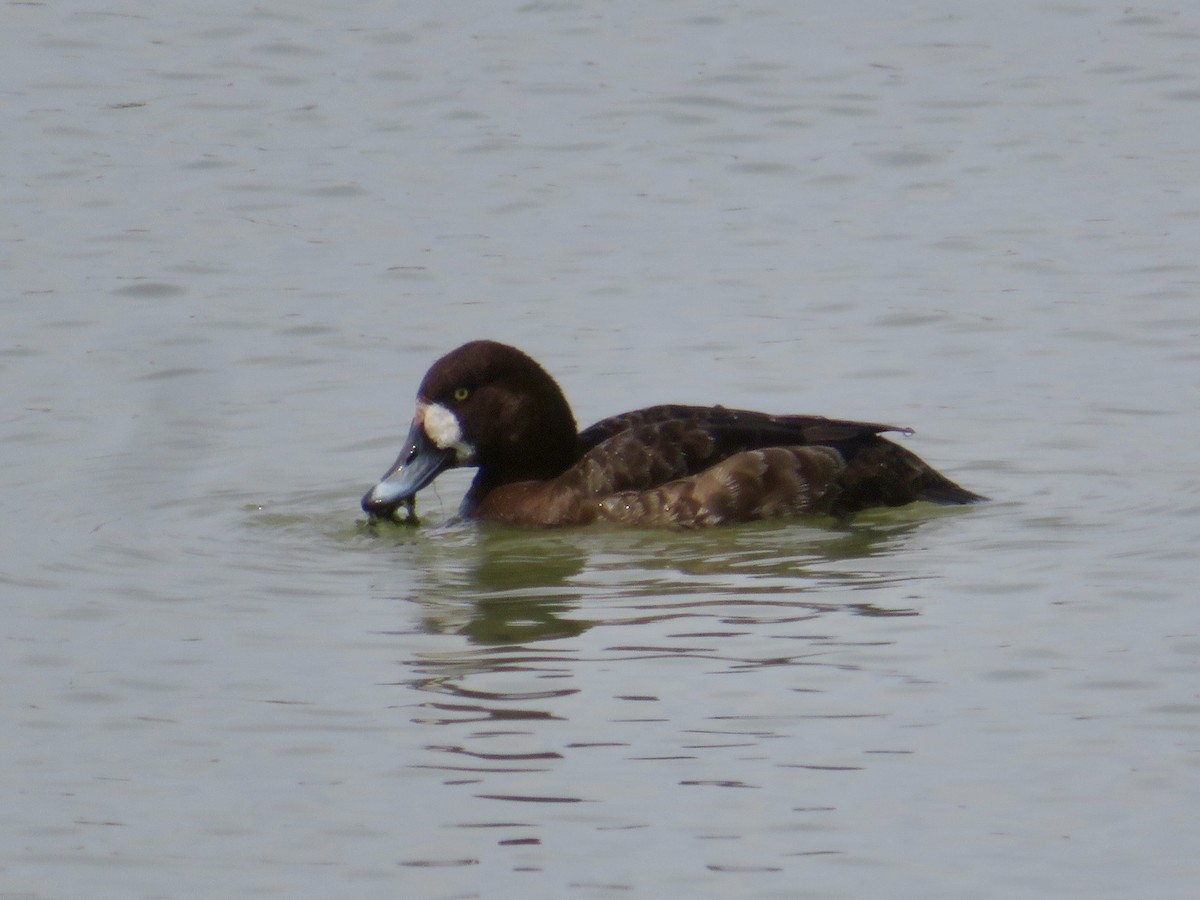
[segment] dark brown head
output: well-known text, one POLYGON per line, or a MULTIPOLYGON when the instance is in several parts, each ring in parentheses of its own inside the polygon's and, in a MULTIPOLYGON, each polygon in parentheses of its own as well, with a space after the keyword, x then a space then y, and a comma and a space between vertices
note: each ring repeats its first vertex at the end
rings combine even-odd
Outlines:
POLYGON ((373 516, 388 516, 447 468, 474 465, 480 469, 472 493, 472 503, 498 485, 527 480, 544 480, 559 475, 575 462, 577 430, 573 415, 560 387, 535 360, 513 347, 483 339, 465 344, 436 361, 423 379, 417 393, 416 411, 405 446, 393 467, 363 499, 363 509, 373 516))

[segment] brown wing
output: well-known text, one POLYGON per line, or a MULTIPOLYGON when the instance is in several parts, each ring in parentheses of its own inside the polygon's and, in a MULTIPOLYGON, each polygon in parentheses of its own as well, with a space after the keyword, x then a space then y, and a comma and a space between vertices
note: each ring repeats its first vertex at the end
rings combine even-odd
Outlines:
POLYGON ((754 411, 730 409, 721 406, 707 407, 668 404, 649 407, 609 417, 590 426, 578 435, 577 444, 580 458, 614 435, 652 425, 678 422, 707 432, 726 446, 738 446, 742 449, 758 449, 771 446, 800 446, 817 443, 828 443, 890 431, 911 433, 911 429, 890 425, 841 420, 809 415, 775 415, 754 411))
POLYGON ((881 436, 886 430, 912 434, 911 428, 803 415, 777 415, 718 407, 665 405, 643 409, 602 420, 580 434, 581 446, 598 441, 582 456, 583 467, 596 473, 580 488, 593 497, 608 492, 650 489, 664 485, 667 481, 699 474, 708 467, 746 451, 779 448, 824 447, 834 450, 846 464, 832 491, 825 492, 817 506, 840 517, 873 506, 897 506, 920 500, 944 504, 967 504, 985 499, 948 479, 915 454, 881 436), (684 445, 689 451, 672 456, 670 452, 682 434, 690 436, 684 445), (638 454, 647 449, 649 459, 643 462, 638 454), (654 467, 667 458, 673 465, 654 467))

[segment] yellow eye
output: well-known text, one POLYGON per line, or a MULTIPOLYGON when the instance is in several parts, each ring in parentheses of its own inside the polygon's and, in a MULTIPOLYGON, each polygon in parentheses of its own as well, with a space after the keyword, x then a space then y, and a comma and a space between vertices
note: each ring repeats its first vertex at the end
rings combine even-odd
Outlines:
POLYGON ((465 387, 459 387, 454 390, 453 395, 455 401, 460 402, 464 401, 469 395, 469 390, 465 387))

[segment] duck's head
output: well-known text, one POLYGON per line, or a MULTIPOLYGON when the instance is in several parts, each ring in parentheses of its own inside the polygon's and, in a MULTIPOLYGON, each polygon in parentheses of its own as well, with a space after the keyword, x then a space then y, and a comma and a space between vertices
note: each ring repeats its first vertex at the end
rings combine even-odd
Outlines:
POLYGON ((399 507, 411 504, 413 496, 448 468, 476 466, 480 469, 471 493, 475 502, 496 486, 516 481, 548 479, 560 474, 574 462, 577 432, 574 418, 560 387, 538 363, 517 348, 482 339, 462 345, 434 362, 419 386, 414 417, 397 461, 362 499, 362 508, 373 518, 394 518, 399 507))

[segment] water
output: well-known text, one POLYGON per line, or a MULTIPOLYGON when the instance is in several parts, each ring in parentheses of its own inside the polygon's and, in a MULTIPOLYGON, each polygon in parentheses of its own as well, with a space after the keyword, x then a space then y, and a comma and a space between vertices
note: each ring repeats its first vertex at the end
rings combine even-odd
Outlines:
POLYGON ((1200 502, 1196 147, 1200 17, 1185 11, 1096 2, 970 8, 944 1, 696 8, 694 4, 142 4, 5 6, 0 152, 4 499, 0 896, 757 897, 1194 896, 1200 742, 1200 631, 1195 610, 1200 502), (863 516, 847 529, 788 522, 693 534, 595 529, 533 533, 449 524, 468 475, 451 472, 418 499, 425 527, 365 529, 356 501, 398 451, 418 379, 436 356, 475 336, 515 342, 558 376, 582 423, 650 402, 692 402, 852 417, 916 427, 906 445, 993 503, 965 510, 911 509, 863 516))

